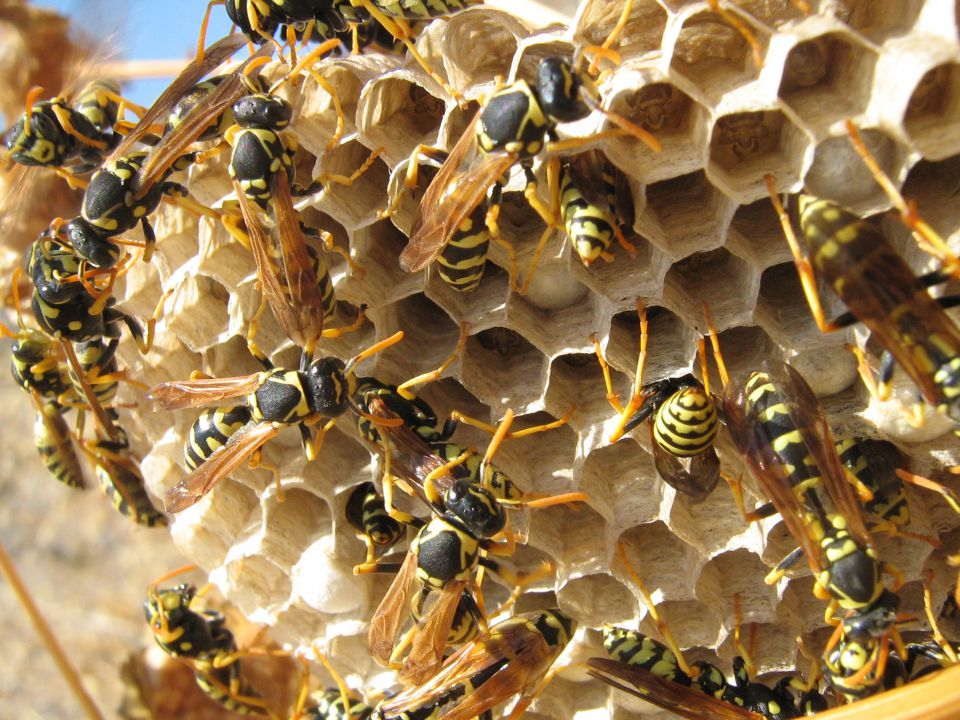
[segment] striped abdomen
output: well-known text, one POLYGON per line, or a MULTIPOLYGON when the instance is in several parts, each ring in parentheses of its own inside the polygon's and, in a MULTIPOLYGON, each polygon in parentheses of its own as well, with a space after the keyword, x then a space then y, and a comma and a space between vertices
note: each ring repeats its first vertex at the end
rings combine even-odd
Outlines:
POLYGON ((603 632, 603 640, 606 651, 612 659, 643 668, 662 678, 687 686, 691 683, 690 678, 680 669, 675 654, 665 645, 637 631, 605 625, 603 632))
POLYGON ((577 183, 568 163, 564 163, 561 172, 561 191, 560 206, 566 232, 571 241, 574 250, 585 265, 591 264, 607 252, 614 239, 617 220, 609 209, 616 206, 616 191, 614 178, 606 164, 602 165, 603 194, 608 198, 607 207, 602 207, 589 201, 577 183))
POLYGON ((393 544, 406 532, 403 525, 391 517, 386 511, 383 498, 376 490, 375 486, 368 481, 360 485, 353 491, 348 499, 345 514, 348 521, 356 530, 365 536, 370 538, 373 543, 380 546, 393 544))
POLYGON ((657 444, 672 454, 679 457, 688 457, 700 454, 711 445, 718 429, 718 415, 713 401, 701 387, 688 387, 677 391, 661 405, 656 414, 653 427, 654 438, 657 444))
POLYGON ((133 520, 137 524, 147 527, 166 526, 167 522, 165 516, 155 509, 146 492, 143 478, 136 461, 130 453, 126 434, 121 430, 117 440, 99 439, 90 445, 91 456, 94 460, 95 473, 101 489, 117 511, 133 520))
POLYGON ((228 442, 231 436, 247 424, 251 418, 250 410, 245 406, 228 406, 204 410, 192 426, 184 448, 185 460, 189 470, 194 470, 228 442))
POLYGON ((454 289, 464 292, 473 291, 479 284, 483 275, 490 238, 490 234, 485 221, 488 203, 482 201, 464 220, 453 234, 436 259, 438 272, 441 278, 454 289))
POLYGON ((771 448, 778 461, 783 467, 796 493, 800 494, 820 483, 820 471, 815 460, 807 450, 803 429, 797 428, 790 412, 792 400, 784 395, 765 372, 754 372, 749 377, 745 387, 746 405, 744 409, 749 422, 756 422, 755 434, 760 435, 771 448))
POLYGON ((71 487, 81 488, 85 487, 80 460, 71 442, 69 429, 58 408, 48 404, 38 410, 34 426, 36 447, 44 464, 50 473, 59 481, 71 487))
POLYGON ((860 441, 851 438, 835 442, 838 455, 844 466, 867 488, 873 493, 873 498, 864 503, 864 509, 873 514, 898 526, 909 525, 910 516, 904 484, 895 473, 893 467, 885 468, 882 477, 868 461, 860 441))

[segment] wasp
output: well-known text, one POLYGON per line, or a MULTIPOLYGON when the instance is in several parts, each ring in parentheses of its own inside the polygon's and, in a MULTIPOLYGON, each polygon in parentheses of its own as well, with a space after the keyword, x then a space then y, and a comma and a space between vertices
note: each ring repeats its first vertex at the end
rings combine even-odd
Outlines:
POLYGON ((895 360, 916 383, 925 399, 954 422, 960 422, 960 331, 937 300, 930 296, 927 288, 946 281, 948 276, 938 270, 917 278, 906 261, 877 228, 850 211, 828 200, 805 194, 799 195, 800 228, 810 252, 804 255, 768 175, 767 183, 786 235, 814 319, 822 332, 830 332, 857 322, 864 323, 884 349, 879 389, 869 382, 868 389, 882 400, 887 394, 895 360), (825 319, 816 286, 817 276, 825 280, 848 308, 848 312, 831 321, 825 319))
POLYGON ((549 676, 548 670, 569 642, 577 626, 574 620, 558 609, 554 608, 519 614, 492 626, 489 631, 462 647, 444 662, 437 674, 423 684, 413 687, 378 705, 374 715, 380 720, 411 720, 427 712, 432 717, 454 720, 465 720, 479 716, 519 693, 524 696, 508 717, 515 718, 530 704, 549 676))
POLYGON ((609 263, 613 258, 609 250, 614 239, 633 256, 637 248, 626 240, 621 227, 633 225, 633 200, 624 176, 597 151, 590 151, 561 161, 560 170, 560 211, 566 233, 574 250, 584 265, 588 266, 601 257, 609 263))
POLYGON ((207 609, 198 611, 191 608, 198 592, 194 586, 184 583, 172 588, 160 589, 155 585, 151 586, 144 604, 145 617, 158 645, 169 655, 184 659, 194 670, 198 687, 213 700, 233 713, 269 715, 263 700, 254 696, 241 677, 237 646, 232 632, 227 628, 224 616, 219 612, 207 609))
POLYGON ((375 563, 376 547, 389 548, 406 534, 405 527, 387 513, 382 497, 372 483, 366 482, 357 486, 351 493, 347 501, 345 516, 350 525, 354 528, 367 547, 366 564, 375 563))
POLYGON ((136 524, 148 527, 162 527, 168 525, 164 515, 155 509, 146 492, 144 480, 136 460, 130 452, 129 441, 125 432, 120 428, 118 437, 114 439, 101 435, 96 440, 83 443, 84 448, 92 462, 100 488, 117 511, 133 520, 136 524))
POLYGON ((240 36, 227 36, 208 48, 205 54, 187 66, 104 161, 85 192, 82 215, 68 224, 67 231, 72 245, 82 257, 98 267, 110 267, 120 257, 113 238, 138 224, 142 226, 145 238, 144 261, 152 257, 155 238, 147 217, 165 195, 182 195, 179 201, 195 210, 200 207, 187 201, 185 188, 165 180, 173 171, 184 169, 196 156, 186 150, 246 89, 241 74, 251 62, 261 63, 266 51, 255 54, 219 84, 147 153, 133 148, 163 123, 182 96, 190 91, 207 72, 219 65, 244 44, 240 36))
MULTIPOLYGON (((450 153, 427 189, 417 211, 407 246, 400 257, 401 268, 411 273, 422 270, 435 260, 439 260, 441 277, 455 289, 472 290, 479 284, 489 241, 502 246, 510 258, 511 282, 515 282, 515 254, 512 246, 501 238, 497 221, 505 175, 518 162, 526 177, 525 197, 547 226, 535 250, 534 265, 556 225, 554 211, 536 197, 537 181, 532 170, 533 159, 544 150, 547 139, 556 140, 555 127, 558 123, 582 119, 599 106, 599 95, 590 77, 561 56, 550 56, 540 61, 535 86, 521 79, 493 94, 484 108, 479 111, 450 153)), ((603 110, 607 117, 657 150, 660 145, 649 134, 620 117, 603 110)), ((442 158, 446 154, 433 148, 417 147, 411 159, 406 187, 414 187, 419 154, 442 158)), ((525 292, 530 280, 529 272, 520 292, 525 292)), ((550 188, 557 187, 555 176, 550 188)))
POLYGON ((660 642, 637 631, 605 625, 603 629, 603 644, 610 658, 594 658, 588 661, 590 675, 622 690, 686 717, 698 720, 709 717, 744 720, 782 720, 801 716, 788 683, 782 682, 772 688, 751 680, 747 667, 746 650, 739 644, 739 597, 735 597, 736 628, 734 636, 741 653, 733 659, 733 680, 729 682, 720 669, 705 660, 688 664, 667 625, 661 618, 648 590, 627 559, 623 543, 617 546, 617 552, 629 574, 636 584, 666 644, 660 642))
MULTIPOLYGON (((647 315, 642 303, 638 298, 636 305, 640 321, 640 349, 631 400, 623 407, 612 387, 609 369, 597 339, 593 338, 596 353, 603 372, 609 403, 621 415, 618 425, 609 439, 614 443, 625 433, 648 420, 654 459, 660 477, 671 486, 698 502, 703 500, 713 491, 720 476, 720 463, 713 444, 719 425, 717 408, 709 386, 704 339, 700 337, 698 350, 701 366, 702 383, 691 374, 673 378, 666 378, 643 386, 642 379, 645 362, 648 333, 647 315)), ((722 378, 726 383, 726 370, 718 360, 722 378)), ((715 337, 712 322, 708 321, 711 337, 715 337)))
MULTIPOLYGON (((178 512, 196 503, 220 481, 258 451, 261 446, 287 426, 303 423, 314 424, 324 418, 335 418, 351 407, 357 381, 352 367, 367 357, 402 339, 402 331, 364 350, 346 363, 332 356, 314 360, 301 369, 274 368, 246 376, 166 382, 154 387, 147 393, 158 409, 171 410, 215 404, 231 398, 243 398, 243 406, 250 412, 249 420, 230 434, 226 443, 215 447, 208 455, 211 440, 202 438, 197 444, 202 463, 166 494, 164 501, 167 512, 178 512)), ((312 460, 316 454, 316 443, 305 438, 308 456, 312 460)), ((217 433, 224 429, 224 423, 214 423, 217 433)), ((197 423, 190 438, 198 438, 197 423)), ((231 423, 225 427, 231 429, 237 424, 231 423)))

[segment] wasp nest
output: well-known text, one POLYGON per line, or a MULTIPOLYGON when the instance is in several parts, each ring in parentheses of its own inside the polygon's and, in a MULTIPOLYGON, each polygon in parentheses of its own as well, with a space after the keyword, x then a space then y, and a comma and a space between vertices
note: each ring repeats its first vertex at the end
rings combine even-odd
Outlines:
MULTIPOLYGON (((823 604, 811 597, 812 578, 805 574, 769 587, 763 576, 793 545, 777 518, 747 527, 724 486, 698 505, 663 483, 656 473, 645 429, 613 445, 607 441, 614 422, 589 336, 596 332, 614 369, 615 388, 626 396, 636 360, 638 332, 634 298, 642 297, 651 319, 645 381, 683 374, 696 366, 696 341, 703 328, 702 302, 710 303, 730 371, 741 376, 767 358, 790 359, 820 395, 838 436, 885 434, 911 455, 915 471, 935 475, 952 460, 946 426, 933 417, 919 430, 899 420, 916 393, 906 382, 891 403, 869 405, 845 341, 874 348, 862 327, 825 337, 815 327, 761 177, 771 172, 782 191, 806 188, 871 216, 888 210, 888 201, 853 151, 841 121, 852 117, 881 163, 934 227, 947 236, 958 227, 955 195, 960 135, 960 60, 954 2, 818 1, 809 15, 787 0, 724 4, 756 33, 762 67, 742 36, 703 2, 637 0, 618 42, 622 60, 599 84, 606 106, 650 130, 664 146, 658 154, 632 138, 611 138, 598 145, 629 179, 637 215, 628 235, 639 251, 632 257, 617 248, 615 262, 582 266, 561 234, 551 241, 527 295, 510 292, 505 255, 494 249, 478 290, 460 295, 429 272, 405 274, 397 263, 425 180, 389 222, 376 219, 404 178, 407 156, 418 143, 453 146, 477 107, 459 108, 414 64, 378 54, 323 61, 317 69, 338 93, 347 122, 338 148, 326 151, 337 122, 331 97, 309 77, 282 90, 294 103, 300 174, 351 173, 378 147, 383 153, 353 186, 330 185, 299 203, 308 224, 325 228, 363 270, 354 273, 339 256, 330 255, 342 325, 365 303, 369 321, 361 330, 321 344, 318 352, 345 358, 402 328, 407 338, 363 365, 363 372, 395 384, 436 367, 455 347, 460 322, 470 323, 464 354, 421 394, 443 416, 453 409, 494 422, 512 407, 521 427, 560 417, 577 405, 566 427, 504 444, 496 462, 527 492, 582 491, 590 495, 587 505, 551 507, 514 520, 527 534, 513 561, 522 569, 552 560, 556 578, 533 587, 520 601, 521 609, 558 604, 583 626, 574 656, 602 655, 598 629, 603 622, 651 624, 614 550, 623 540, 679 641, 696 658, 732 657, 733 593, 741 593, 746 621, 757 623, 756 660, 762 671, 785 670, 798 663, 795 635, 824 637, 823 604)), ((306 463, 295 431, 287 431, 264 447, 264 459, 280 467, 285 499, 280 503, 268 471, 242 469, 172 522, 174 540, 252 620, 268 623, 280 642, 329 647, 341 667, 366 681, 377 670, 366 649, 366 623, 392 578, 352 575, 364 552, 343 516, 351 488, 379 475, 379 466, 346 416, 328 433, 317 461, 306 463)), ((257 372, 243 340, 259 302, 253 258, 218 225, 165 205, 157 215, 158 255, 128 272, 120 295, 129 311, 147 316, 163 289, 172 289, 152 353, 140 359, 129 347, 124 359, 147 384, 185 378, 198 369, 217 377, 257 372)), ((470 101, 491 92, 499 75, 531 76, 539 58, 602 42, 621 15, 621 2, 588 0, 569 27, 537 32, 504 12, 477 7, 431 25, 418 42, 427 59, 470 101)), ((953 579, 944 557, 960 546, 959 518, 935 494, 910 490, 915 532, 941 538, 943 551, 914 540, 880 538, 881 554, 905 571, 904 609, 922 617, 920 577, 924 568, 934 568, 938 601, 953 579)), ((155 413, 139 408, 130 424, 151 490, 161 496, 184 476, 183 445, 196 412, 155 413)), ((533 709, 546 716, 569 717, 578 710, 606 707, 618 718, 651 711, 650 705, 613 703, 609 689, 565 673, 533 709)), ((504 197, 501 225, 525 269, 544 226, 523 198, 517 172, 504 197)), ((188 183, 198 200, 214 206, 232 192, 222 159, 192 170, 188 183)), ((278 363, 295 364, 299 354, 266 313, 256 338, 278 363)), ((932 266, 894 216, 881 222, 919 272, 932 266)), ((727 473, 737 476, 741 463, 722 431, 718 446, 727 473)), ((559 131, 572 137, 600 129, 604 119, 598 114, 559 131)), ((483 448, 487 436, 464 427, 457 439, 483 448)), ((508 590, 492 588, 491 605, 508 590)))

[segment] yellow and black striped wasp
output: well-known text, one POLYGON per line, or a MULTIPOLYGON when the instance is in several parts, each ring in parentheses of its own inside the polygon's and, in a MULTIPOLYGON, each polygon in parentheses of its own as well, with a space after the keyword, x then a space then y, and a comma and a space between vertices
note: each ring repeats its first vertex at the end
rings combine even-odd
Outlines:
MULTIPOLYGON (((86 189, 82 215, 67 224, 71 243, 82 257, 95 265, 110 266, 119 258, 115 237, 139 224, 143 227, 146 243, 143 255, 145 262, 151 259, 155 238, 147 218, 166 194, 182 191, 180 186, 165 182, 168 175, 176 169, 182 169, 195 157, 187 150, 227 108, 247 90, 242 75, 251 62, 258 68, 269 53, 263 49, 241 64, 239 68, 224 79, 148 152, 135 149, 136 145, 158 131, 180 99, 190 92, 203 76, 226 60, 244 44, 242 36, 227 36, 208 48, 202 59, 196 59, 184 69, 104 161, 86 189)), ((204 209, 183 196, 179 201, 196 211, 204 209)))
MULTIPOLYGON (((603 372, 608 401, 621 418, 609 439, 615 443, 625 433, 649 420, 652 450, 657 471, 666 483, 698 502, 704 500, 714 489, 720 476, 720 462, 713 445, 719 425, 718 412, 710 386, 704 337, 699 339, 698 354, 700 359, 702 383, 689 373, 680 377, 667 378, 644 385, 642 380, 647 352, 648 327, 646 311, 639 297, 636 302, 640 325, 640 348, 631 397, 626 406, 622 406, 613 388, 608 364, 604 358, 598 339, 593 337, 595 351, 603 372)), ((726 382, 726 371, 721 359, 717 359, 722 381, 726 382)), ((711 334, 715 335, 707 311, 711 334)))
POLYGON ((376 707, 374 715, 378 720, 413 720, 420 717, 451 720, 467 720, 483 716, 518 693, 523 695, 507 718, 513 720, 519 717, 552 676, 550 668, 572 638, 577 626, 575 621, 557 608, 518 614, 490 627, 489 631, 464 646, 448 658, 432 678, 381 703, 376 707))
POLYGON ((790 221, 778 197, 771 176, 764 178, 778 213, 813 317, 822 332, 830 332, 861 321, 884 349, 879 388, 868 369, 861 370, 868 389, 881 400, 887 397, 895 360, 916 384, 925 400, 956 423, 960 423, 960 330, 943 309, 955 305, 955 298, 934 299, 927 288, 947 281, 950 274, 940 270, 917 277, 906 261, 877 227, 836 203, 807 194, 801 194, 797 202, 801 231, 808 249, 805 254, 794 234, 790 221), (817 277, 824 279, 850 311, 830 321, 826 320, 816 286, 817 277))
POLYGON ((193 584, 183 583, 171 588, 160 588, 159 584, 171 577, 194 568, 187 566, 167 574, 150 585, 144 605, 144 614, 156 642, 166 653, 182 660, 193 669, 198 686, 212 700, 228 710, 242 714, 271 715, 266 702, 256 694, 241 675, 241 657, 232 631, 227 628, 224 615, 212 609, 196 610, 193 605, 198 595, 197 589, 193 584))
POLYGON ((627 241, 622 230, 623 226, 632 227, 634 210, 631 192, 624 176, 597 150, 562 159, 560 169, 560 212, 566 233, 574 250, 582 263, 587 267, 600 258, 610 262, 613 258, 610 249, 614 239, 629 253, 636 254, 636 247, 627 241))
MULTIPOLYGON (((540 61, 534 86, 522 79, 495 92, 473 119, 445 160, 426 191, 417 211, 407 246, 400 257, 401 268, 409 272, 418 272, 437 259, 440 264, 440 274, 454 289, 471 290, 479 284, 489 241, 499 243, 509 255, 511 282, 516 283, 515 254, 512 246, 501 238, 497 221, 505 175, 518 162, 526 177, 525 198, 547 225, 534 254, 534 266, 556 225, 555 210, 545 205, 536 195, 537 181, 532 170, 533 159, 545 149, 548 139, 556 140, 555 127, 558 123, 582 119, 593 110, 600 110, 599 94, 588 75, 564 57, 550 56, 540 61)), ((645 131, 609 111, 601 110, 607 118, 658 151, 659 143, 645 131)), ((410 163, 406 185, 411 188, 416 182, 417 158, 422 154, 443 156, 444 152, 422 146, 415 149, 410 163)), ((590 138, 564 142, 567 148, 590 138)), ((556 193, 556 178, 551 181, 551 195, 556 193)), ((521 292, 530 282, 529 272, 521 292)))
POLYGON ((406 534, 406 527, 387 513, 383 499, 372 483, 364 482, 357 486, 349 496, 345 510, 345 517, 367 547, 366 564, 373 564, 376 560, 376 547, 388 549, 406 534))

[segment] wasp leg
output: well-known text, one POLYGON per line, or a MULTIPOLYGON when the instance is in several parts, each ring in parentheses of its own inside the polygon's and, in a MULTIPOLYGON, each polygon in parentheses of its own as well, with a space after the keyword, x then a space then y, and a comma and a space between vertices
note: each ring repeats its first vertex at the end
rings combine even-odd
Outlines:
POLYGON ((639 318, 640 330, 639 350, 630 399, 622 411, 617 425, 609 438, 610 443, 618 441, 627 430, 627 426, 631 424, 637 411, 641 409, 643 402, 642 380, 647 354, 648 332, 648 324, 644 306, 640 298, 636 298, 635 304, 639 318))
MULTIPOLYGON (((515 439, 561 427, 567 423, 576 409, 574 405, 558 420, 517 431, 507 432, 503 439, 515 439)), ((461 422, 485 431, 492 435, 496 434, 498 426, 476 419, 454 410, 447 421, 452 427, 461 422)))
POLYGON ((956 664, 960 661, 954 648, 941 633, 932 605, 932 592, 931 588, 933 576, 933 572, 928 569, 924 574, 924 607, 926 616, 930 625, 930 629, 937 643, 941 648, 946 656, 952 664, 956 664))
POLYGON ((262 457, 262 449, 258 448, 251 456, 248 465, 250 469, 262 468, 267 470, 272 474, 274 483, 276 488, 276 495, 278 502, 283 502, 285 498, 281 482, 280 468, 277 465, 264 461, 262 457))
POLYGON ((697 677, 699 670, 690 667, 667 625, 660 616, 648 589, 627 558, 626 547, 622 541, 617 544, 617 554, 631 579, 639 591, 651 617, 656 624, 658 631, 665 643, 674 654, 677 660, 678 667, 691 678, 697 677))
POLYGON ((469 325, 466 321, 462 321, 460 325, 458 341, 453 353, 446 358, 438 368, 429 372, 419 375, 404 382, 397 387, 397 392, 406 399, 411 400, 416 396, 407 389, 431 382, 439 378, 446 369, 463 353, 466 343, 469 329, 469 325))
POLYGON ((536 178, 529 166, 524 165, 523 169, 526 176, 526 184, 524 190, 524 195, 528 203, 537 213, 544 222, 546 227, 537 243, 527 274, 518 292, 523 295, 528 292, 532 277, 546 244, 554 234, 559 224, 560 201, 559 194, 559 158, 553 157, 547 162, 548 193, 551 199, 550 207, 545 206, 536 193, 538 185, 536 178))
MULTIPOLYGON (((738 655, 742 658, 744 664, 744 668, 750 676, 756 674, 756 667, 752 660, 752 656, 755 650, 756 634, 757 627, 755 622, 751 623, 750 637, 748 642, 748 646, 744 646, 741 640, 742 614, 741 598, 739 593, 733 594, 734 606, 734 645, 737 650, 738 655)), ((749 679, 747 676, 746 681, 744 685, 749 684, 749 679)))
POLYGON ((707 3, 712 11, 719 16, 739 33, 750 46, 755 66, 761 70, 764 66, 764 60, 761 46, 754 33, 745 22, 730 11, 721 7, 718 0, 707 0, 707 3))
POLYGON ((765 576, 764 581, 767 585, 772 585, 779 581, 784 576, 788 570, 796 565, 803 557, 803 549, 798 547, 787 555, 765 576))
MULTIPOLYGON (((620 17, 610 33, 597 50, 608 50, 623 31, 627 23, 633 8, 633 0, 626 0, 623 5, 620 17)), ((602 52, 596 52, 593 59, 588 67, 588 71, 592 73, 596 72, 599 64, 599 60, 606 54, 602 52)))
POLYGON ((497 245, 506 253, 508 260, 508 284, 511 289, 517 289, 517 270, 516 251, 512 244, 503 238, 500 231, 499 218, 502 201, 502 184, 498 181, 494 185, 490 193, 484 221, 490 236, 490 240, 497 245))
POLYGON ((915 204, 904 199, 899 191, 870 152, 864 143, 856 126, 851 119, 846 119, 845 126, 850 139, 856 151, 899 213, 902 221, 911 231, 922 249, 935 257, 947 267, 949 274, 955 277, 960 276, 960 260, 950 250, 946 243, 918 214, 915 204))
POLYGON ((960 513, 960 502, 954 492, 945 486, 937 482, 927 478, 907 472, 901 468, 897 468, 895 472, 900 479, 911 484, 939 493, 955 512, 960 513))

